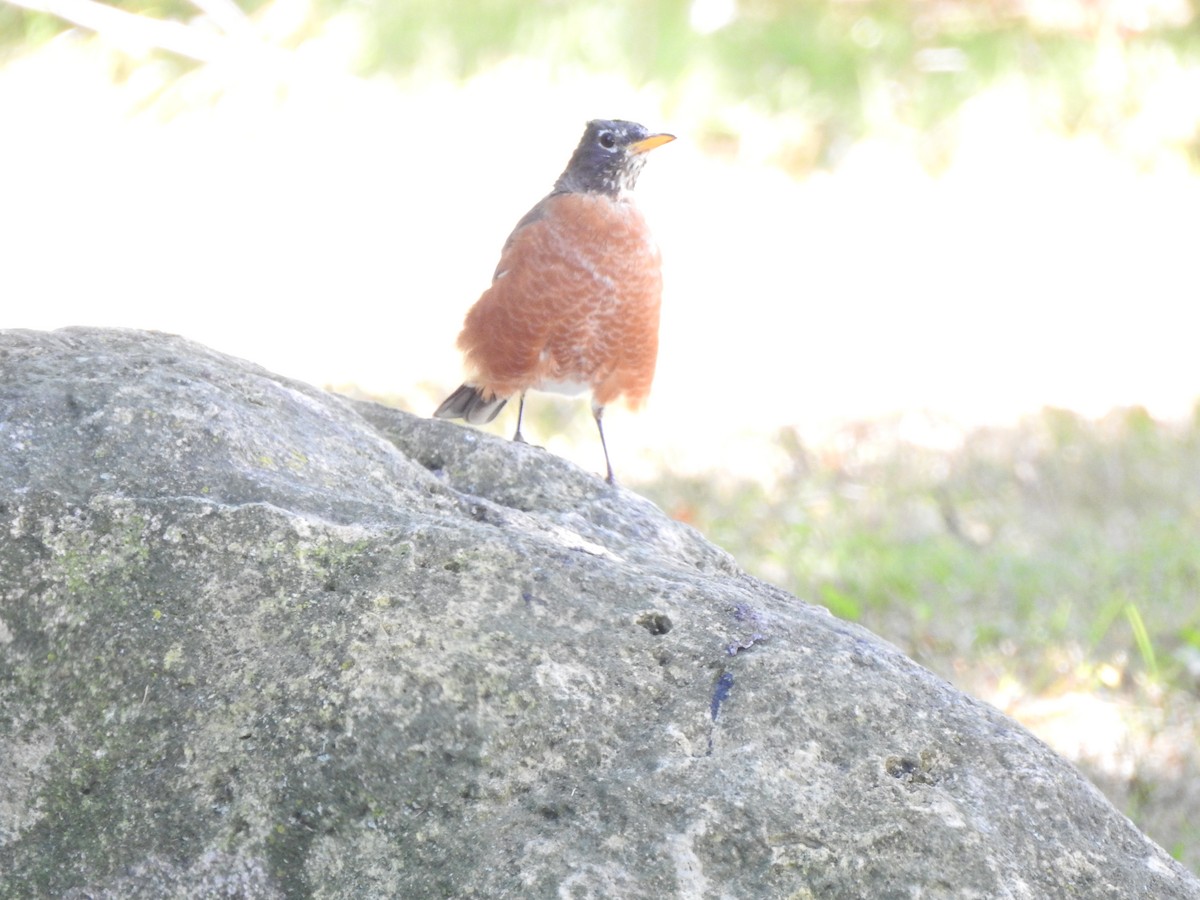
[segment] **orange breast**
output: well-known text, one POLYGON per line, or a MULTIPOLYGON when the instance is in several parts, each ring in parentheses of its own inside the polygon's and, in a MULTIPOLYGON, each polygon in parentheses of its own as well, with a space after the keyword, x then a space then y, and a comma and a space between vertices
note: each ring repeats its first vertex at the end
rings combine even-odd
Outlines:
POLYGON ((501 397, 530 389, 554 390, 568 384, 592 389, 595 403, 602 406, 622 397, 634 407, 648 395, 656 364, 662 280, 660 258, 641 213, 630 203, 592 194, 550 195, 507 240, 493 282, 468 313, 457 344, 465 353, 469 382, 501 397))

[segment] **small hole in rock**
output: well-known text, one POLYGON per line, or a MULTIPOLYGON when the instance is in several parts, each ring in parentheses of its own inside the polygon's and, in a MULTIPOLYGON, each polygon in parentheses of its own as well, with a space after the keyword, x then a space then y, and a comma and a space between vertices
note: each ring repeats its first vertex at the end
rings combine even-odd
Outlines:
POLYGON ((885 764, 885 769, 889 775, 895 778, 910 778, 919 768, 919 764, 914 760, 907 758, 889 757, 885 764))
POLYGON ((654 611, 650 611, 642 614, 636 619, 636 623, 642 626, 651 634, 656 636, 660 636, 669 632, 673 626, 672 622, 666 614, 654 611))

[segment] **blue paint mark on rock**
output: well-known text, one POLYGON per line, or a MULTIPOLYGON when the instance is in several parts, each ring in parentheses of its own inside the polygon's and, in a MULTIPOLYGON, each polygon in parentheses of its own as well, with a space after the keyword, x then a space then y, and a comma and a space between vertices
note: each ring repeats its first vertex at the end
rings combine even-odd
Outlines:
POLYGON ((718 716, 721 704, 726 700, 732 689, 734 682, 734 675, 730 672, 725 672, 719 678, 716 683, 711 702, 711 712, 712 720, 715 722, 718 716))

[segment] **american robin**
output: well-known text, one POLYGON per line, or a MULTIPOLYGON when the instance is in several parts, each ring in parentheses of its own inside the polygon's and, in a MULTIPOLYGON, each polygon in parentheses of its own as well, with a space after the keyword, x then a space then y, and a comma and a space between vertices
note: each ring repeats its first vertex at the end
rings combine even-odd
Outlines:
POLYGON ((537 390, 573 395, 591 391, 593 412, 605 457, 608 483, 615 483, 601 422, 604 407, 621 397, 634 409, 648 396, 656 365, 662 282, 660 256, 643 217, 630 198, 648 151, 675 139, 672 134, 652 134, 640 124, 618 120, 589 121, 580 143, 551 191, 519 221, 504 245, 491 285, 468 312, 457 344, 464 354, 468 379, 436 409, 435 418, 463 418, 471 425, 491 422, 515 393, 520 397, 514 440, 524 442, 521 427, 526 391, 537 390))

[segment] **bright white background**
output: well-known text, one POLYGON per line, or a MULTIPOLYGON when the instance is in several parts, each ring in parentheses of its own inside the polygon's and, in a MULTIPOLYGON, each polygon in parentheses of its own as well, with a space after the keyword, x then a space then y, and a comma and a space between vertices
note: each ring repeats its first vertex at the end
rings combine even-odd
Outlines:
MULTIPOLYGON (((591 116, 634 118, 681 137, 652 155, 638 191, 664 252, 666 285, 659 374, 649 408, 635 417, 612 410, 608 435, 624 474, 637 478, 663 463, 683 472, 716 468, 768 475, 775 464, 770 438, 789 425, 814 442, 845 421, 894 413, 910 416, 913 440, 952 441, 962 426, 1009 421, 1050 403, 1098 415, 1115 405, 1142 404, 1161 417, 1187 416, 1200 389, 1197 354, 1200 181, 1181 163, 1144 173, 1094 139, 1067 140, 1039 128, 1036 101, 1016 83, 979 95, 959 116, 957 153, 939 177, 925 173, 902 132, 853 147, 834 172, 796 179, 767 164, 774 123, 745 109, 724 112, 742 134, 739 152, 724 158, 705 156, 688 133, 704 112, 702 95, 672 104, 614 78, 549 70, 535 62, 510 61, 468 81, 357 79, 344 74, 351 44, 333 28, 281 62, 238 57, 173 82, 99 39, 68 33, 0 68, 0 327, 125 326, 175 332, 315 384, 362 387, 425 415, 460 379, 454 341, 464 312, 486 285, 507 231, 552 183, 591 116)), ((595 447, 558 447, 555 435, 530 436, 596 469, 595 447)), ((1176 85, 1181 103, 1196 104, 1200 85, 1191 75, 1176 85)))

